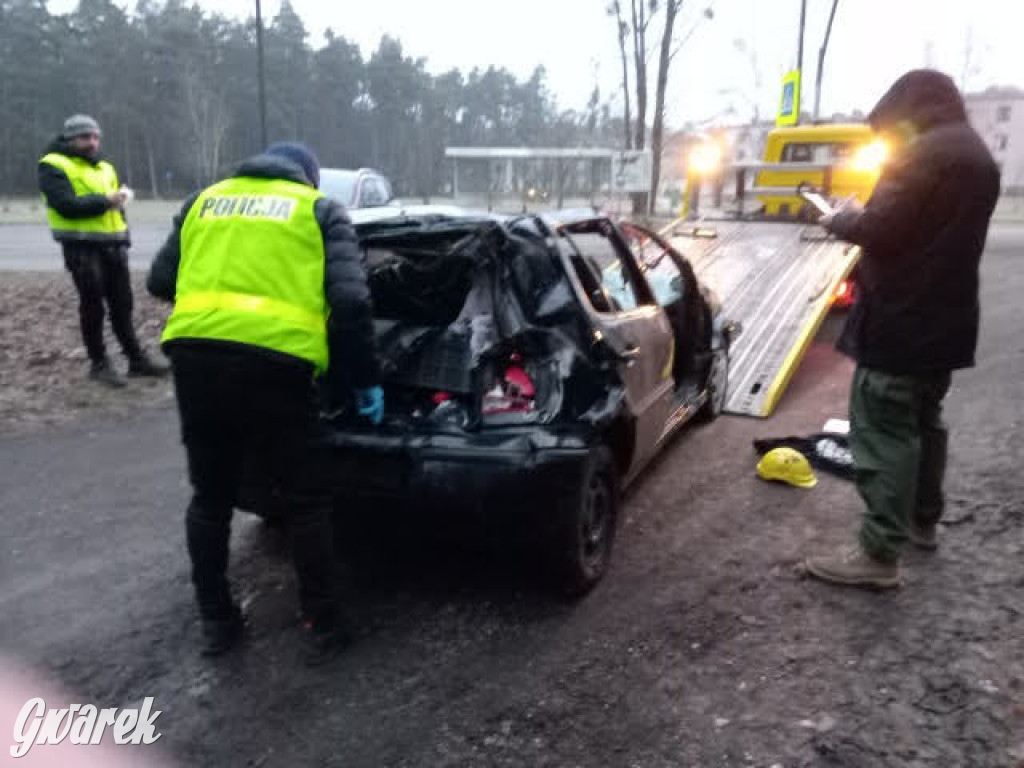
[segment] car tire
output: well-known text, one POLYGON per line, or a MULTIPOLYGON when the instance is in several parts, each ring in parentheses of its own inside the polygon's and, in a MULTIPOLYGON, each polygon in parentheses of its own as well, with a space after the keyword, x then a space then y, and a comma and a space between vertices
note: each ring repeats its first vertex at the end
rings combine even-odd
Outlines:
POLYGON ((609 567, 617 524, 620 501, 620 484, 613 454, 608 445, 600 444, 592 449, 586 461, 579 488, 557 512, 555 546, 553 551, 558 585, 564 595, 571 598, 581 598, 598 584, 609 567))
POLYGON ((695 416, 695 421, 702 423, 709 423, 718 417, 724 408, 728 389, 729 367, 729 356, 727 347, 718 347, 712 351, 712 357, 708 368, 708 372, 705 382, 705 389, 707 393, 707 398, 695 416))

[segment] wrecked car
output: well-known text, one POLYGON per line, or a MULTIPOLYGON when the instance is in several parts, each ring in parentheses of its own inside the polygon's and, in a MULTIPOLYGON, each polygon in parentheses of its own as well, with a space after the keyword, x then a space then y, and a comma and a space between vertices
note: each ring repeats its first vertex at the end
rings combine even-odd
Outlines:
POLYGON ((721 318, 714 296, 699 284, 687 260, 653 232, 588 212, 577 215, 500 217, 423 207, 352 212, 373 298, 377 341, 383 368, 385 415, 381 426, 370 426, 350 407, 336 405, 324 424, 331 481, 347 508, 360 498, 382 508, 423 506, 443 510, 470 507, 486 516, 518 516, 545 551, 561 585, 572 594, 584 594, 602 578, 609 565, 622 491, 682 425, 693 419, 711 420, 721 411, 727 390, 729 343, 737 329, 721 318))

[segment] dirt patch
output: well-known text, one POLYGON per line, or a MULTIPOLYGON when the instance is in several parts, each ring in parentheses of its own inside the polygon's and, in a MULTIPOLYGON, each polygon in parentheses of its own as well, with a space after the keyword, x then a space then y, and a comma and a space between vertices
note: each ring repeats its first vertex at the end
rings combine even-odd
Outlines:
MULTIPOLYGON (((168 403, 173 397, 170 381, 130 380, 123 390, 112 390, 92 382, 87 376, 89 364, 79 330, 77 294, 67 273, 18 272, 5 274, 0 284, 0 433, 30 429, 35 426, 65 422, 88 413, 127 413, 146 406, 168 403)), ((159 338, 171 306, 155 300, 145 292, 143 273, 135 273, 133 277, 136 329, 143 346, 159 358, 159 338)), ((126 366, 107 323, 106 336, 111 359, 123 370, 126 366)))

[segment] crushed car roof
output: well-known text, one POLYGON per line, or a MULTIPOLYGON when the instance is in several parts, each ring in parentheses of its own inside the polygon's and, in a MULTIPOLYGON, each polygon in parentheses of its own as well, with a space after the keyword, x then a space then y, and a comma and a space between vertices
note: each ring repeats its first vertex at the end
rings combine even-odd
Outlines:
MULTIPOLYGON (((393 219, 443 218, 503 222, 508 222, 529 214, 502 214, 465 208, 453 205, 427 204, 417 205, 390 205, 349 211, 349 215, 354 225, 358 228, 362 226, 393 219)), ((539 212, 534 214, 554 229, 585 221, 608 218, 595 209, 587 208, 577 208, 554 211, 539 212)))

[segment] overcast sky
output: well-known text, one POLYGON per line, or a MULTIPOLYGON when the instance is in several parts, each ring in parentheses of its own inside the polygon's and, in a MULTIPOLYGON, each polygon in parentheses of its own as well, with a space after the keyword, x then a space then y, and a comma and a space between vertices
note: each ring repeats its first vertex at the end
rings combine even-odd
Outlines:
MULTIPOLYGON (((320 45, 326 28, 357 43, 368 57, 385 33, 400 39, 408 55, 425 58, 431 72, 497 65, 525 78, 540 63, 546 67, 552 92, 563 107, 582 108, 597 82, 605 99, 620 95, 620 71, 614 25, 604 12, 609 0, 292 0, 292 5, 305 22, 314 45, 320 45)), ((869 110, 888 84, 904 71, 927 64, 948 71, 960 84, 966 72, 969 91, 995 84, 1024 85, 1024 2, 1020 0, 840 0, 824 70, 822 113, 827 116, 834 111, 869 110), (965 49, 972 51, 966 68, 965 49)), ((699 24, 674 63, 668 94, 669 122, 677 128, 687 121, 748 119, 756 103, 762 116, 774 115, 782 74, 796 64, 800 0, 686 0, 679 36, 699 24), (708 5, 714 7, 715 19, 696 21, 708 5)), ((804 109, 812 106, 817 57, 832 0, 809 0, 805 48, 804 109)), ((240 17, 254 14, 255 0, 219 0, 198 3, 201 7, 240 17)), ((277 13, 282 0, 262 0, 265 23, 277 13)), ((55 0, 49 5, 55 12, 74 6, 74 0, 55 0)), ((652 56, 652 98, 656 57, 652 56)))

